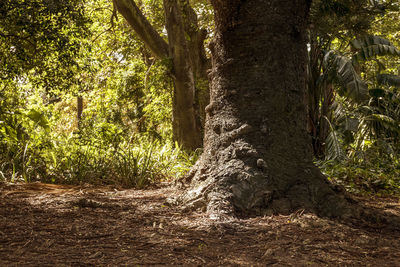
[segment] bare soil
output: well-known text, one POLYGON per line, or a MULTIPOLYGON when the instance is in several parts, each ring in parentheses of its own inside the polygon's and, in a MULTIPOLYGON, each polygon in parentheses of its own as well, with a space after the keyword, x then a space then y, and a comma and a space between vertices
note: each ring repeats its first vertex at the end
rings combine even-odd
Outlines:
MULTIPOLYGON (((287 216, 274 216, 240 219, 222 223, 210 220, 205 213, 198 212, 184 213, 177 207, 172 207, 166 204, 166 199, 176 193, 171 187, 165 186, 148 190, 130 190, 105 187, 34 184, 0 184, 0 266, 186 266, 396 266, 400 266, 400 230, 390 230, 382 225, 368 225, 361 223, 341 223, 337 221, 319 218, 311 214, 304 214, 300 211, 287 216)), ((368 199, 358 198, 366 205, 377 207, 400 216, 400 201, 395 198, 380 198, 368 199)))

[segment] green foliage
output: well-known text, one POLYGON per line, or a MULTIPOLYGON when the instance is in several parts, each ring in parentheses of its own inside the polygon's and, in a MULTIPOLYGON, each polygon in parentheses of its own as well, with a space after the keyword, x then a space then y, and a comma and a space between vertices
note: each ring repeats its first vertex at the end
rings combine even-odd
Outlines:
MULTIPOLYGON (((172 100, 173 88, 167 74, 171 71, 171 62, 156 60, 123 19, 113 13, 112 0, 71 1, 4 0, 0 5, 0 179, 70 183, 116 184, 128 187, 143 187, 156 182, 183 175, 197 159, 197 154, 187 155, 172 141, 172 100), (83 99, 83 113, 78 122, 76 102, 78 96, 83 99)), ((399 38, 398 2, 392 1, 377 1, 317 0, 312 3, 311 14, 309 82, 309 113, 316 155, 326 160, 319 162, 329 177, 353 192, 372 192, 382 194, 399 193, 400 113, 399 78, 398 74, 399 38)), ((153 26, 165 37, 162 0, 144 0, 137 3, 153 26)), ((199 26, 213 35, 212 10, 207 0, 190 1, 199 16, 199 26)))
POLYGON ((172 178, 181 175, 186 171, 192 163, 181 156, 185 154, 178 148, 169 143, 162 145, 158 142, 146 142, 142 140, 140 143, 127 143, 126 141, 109 145, 103 144, 99 144, 95 140, 83 141, 77 137, 73 136, 65 140, 64 143, 58 143, 46 157, 49 171, 44 180, 53 183, 79 183, 83 182, 95 184, 114 184, 129 187, 135 187, 140 188, 155 182, 172 178))
POLYGON ((354 49, 358 51, 353 57, 357 60, 361 61, 362 60, 368 60, 373 58, 377 56, 377 55, 381 56, 388 55, 400 56, 400 51, 389 41, 381 37, 372 35, 367 35, 362 38, 351 40, 351 44, 354 49))
POLYGON ((343 1, 339 0, 329 1, 313 1, 311 9, 311 22, 309 53, 310 57, 308 89, 309 113, 309 129, 312 136, 315 155, 321 160, 319 163, 331 179, 344 185, 348 190, 356 192, 378 192, 382 194, 399 193, 399 171, 398 166, 400 155, 399 144, 400 116, 398 88, 399 84, 398 70, 399 42, 399 8, 398 1, 343 1))
POLYGON ((364 161, 354 161, 350 159, 341 162, 331 161, 317 162, 318 166, 322 169, 325 175, 334 183, 344 186, 347 191, 358 194, 375 194, 381 196, 396 195, 400 194, 400 175, 399 160, 378 152, 377 147, 372 148, 368 152, 358 155, 360 157, 364 157, 364 161))
POLYGON ((400 87, 400 76, 391 74, 378 74, 377 76, 377 80, 378 84, 383 85, 400 87))
POLYGON ((29 74, 32 84, 43 87, 49 90, 64 89, 75 83, 74 77, 80 66, 75 61, 80 52, 81 44, 80 39, 86 36, 87 25, 89 21, 84 15, 84 6, 81 0, 66 1, 52 0, 47 1, 29 0, 5 0, 0 2, 0 77, 5 80, 21 79, 29 74))
MULTIPOLYGON (((359 74, 360 70, 359 60, 375 59, 379 65, 379 69, 385 69, 384 64, 378 61, 376 57, 391 55, 397 56, 398 49, 390 42, 384 38, 372 35, 369 35, 352 41, 353 61, 348 57, 340 55, 333 51, 329 51, 324 57, 323 63, 325 73, 320 77, 326 82, 336 82, 339 95, 343 96, 341 104, 337 104, 340 97, 336 95, 336 102, 332 102, 331 108, 334 112, 329 120, 325 115, 326 120, 329 124, 330 132, 326 135, 325 152, 327 159, 338 158, 341 145, 338 136, 347 136, 347 141, 341 142, 348 145, 352 142, 357 143, 356 147, 360 148, 364 140, 378 138, 392 138, 391 142, 395 142, 394 137, 396 139, 399 132, 399 121, 397 103, 397 91, 389 88, 376 88, 368 90, 367 84, 359 74), (349 132, 347 122, 351 120, 356 121, 358 129, 353 128, 349 132), (354 101, 355 105, 348 101, 350 100, 354 101)), ((396 85, 397 76, 386 74, 379 74, 375 77, 379 84, 384 85, 396 85)))
POLYGON ((370 28, 376 16, 379 15, 384 14, 385 6, 378 5, 370 1, 360 0, 349 1, 347 0, 314 0, 312 3, 310 15, 313 29, 318 32, 318 36, 325 41, 329 42, 337 38, 344 41, 352 39, 356 36, 366 34, 370 28))
POLYGON ((326 52, 324 59, 324 65, 328 72, 333 72, 336 74, 332 76, 332 80, 335 80, 342 86, 339 88, 344 89, 344 94, 355 101, 360 102, 367 99, 368 93, 368 88, 365 82, 361 78, 355 69, 350 59, 344 56, 338 54, 333 51, 326 52))
MULTIPOLYGON (((378 56, 382 56, 391 55, 396 56, 400 55, 400 51, 390 42, 384 38, 372 35, 368 35, 358 39, 351 40, 352 47, 355 52, 351 59, 332 50, 327 52, 324 57, 323 64, 328 76, 331 80, 329 81, 337 81, 340 86, 339 89, 344 90, 343 94, 349 97, 356 102, 361 102, 368 99, 368 88, 366 82, 361 77, 356 69, 359 68, 359 61, 362 61, 374 59, 378 56)), ((396 85, 398 81, 398 76, 386 74, 378 74, 377 79, 381 84, 396 85)), ((381 62, 377 61, 380 69, 384 69, 385 67, 381 62)))
MULTIPOLYGON (((19 107, 13 106, 13 112, 1 112, 0 133, 0 170, 1 178, 13 181, 21 180, 28 181, 39 181, 55 183, 74 183, 115 184, 130 187, 142 187, 161 180, 170 179, 183 174, 194 162, 198 155, 187 155, 175 144, 163 138, 155 138, 147 132, 137 132, 130 122, 124 123, 126 116, 117 117, 118 110, 112 110, 118 106, 112 104, 119 98, 108 94, 107 103, 91 102, 92 106, 85 111, 85 115, 80 130, 70 124, 76 124, 75 116, 66 117, 71 109, 71 104, 65 96, 65 100, 53 105, 44 106, 38 94, 34 94, 29 97, 29 102, 21 103, 19 107), (105 104, 109 104, 108 108, 103 108, 105 104)), ((6 109, 5 98, 0 107, 6 109)))
MULTIPOLYGON (((2 60, 2 75, 8 78, 0 80, 0 179, 68 183, 118 184, 124 186, 143 187, 149 184, 181 175, 193 164, 198 155, 186 155, 171 139, 171 103, 172 87, 167 75, 168 67, 162 62, 154 59, 123 20, 114 20, 111 1, 95 0, 85 3, 78 1, 8 1, 0 3, 0 15, 16 12, 17 16, 0 21, 0 36, 5 42, 1 43, 0 50, 5 56, 2 60), (20 45, 16 42, 29 37, 29 41, 41 46, 43 50, 37 51, 31 50, 29 45, 20 45), (76 101, 77 95, 83 99, 83 113, 78 123, 76 101), (20 18, 26 24, 19 24, 20 18), (109 24, 111 17, 114 25, 109 24), (8 22, 12 27, 5 27, 8 22)), ((161 1, 150 1, 152 5, 144 3, 143 10, 152 16, 152 23, 161 27, 163 23, 161 1)))
POLYGON ((326 143, 326 150, 330 152, 326 154, 326 159, 329 160, 342 160, 346 158, 346 155, 342 147, 339 138, 340 140, 340 132, 339 132, 335 129, 331 123, 328 118, 325 117, 325 118, 329 125, 330 129, 329 135, 327 136, 326 143))

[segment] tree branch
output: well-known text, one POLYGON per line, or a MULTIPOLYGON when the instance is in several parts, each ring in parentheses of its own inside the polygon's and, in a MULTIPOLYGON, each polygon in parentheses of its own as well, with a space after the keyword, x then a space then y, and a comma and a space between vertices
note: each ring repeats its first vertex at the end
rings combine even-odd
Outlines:
POLYGON ((119 12, 127 21, 130 25, 156 57, 161 58, 167 58, 169 54, 168 50, 168 45, 158 33, 152 26, 142 13, 133 0, 112 0, 115 6, 119 12))

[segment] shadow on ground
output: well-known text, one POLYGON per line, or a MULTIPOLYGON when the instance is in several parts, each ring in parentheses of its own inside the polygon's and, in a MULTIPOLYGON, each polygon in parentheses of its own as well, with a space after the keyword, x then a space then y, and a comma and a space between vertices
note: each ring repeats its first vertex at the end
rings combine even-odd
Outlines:
MULTIPOLYGON (((153 265, 216 266, 266 266, 400 266, 400 232, 372 224, 357 226, 319 218, 310 214, 294 213, 288 216, 274 216, 242 219, 224 223, 216 223, 208 219, 206 215, 201 213, 183 213, 176 208, 165 204, 166 199, 174 194, 173 188, 165 187, 149 190, 121 190, 109 188, 48 185, 36 183, 34 184, 0 185, 0 266, 149 266, 153 265)), ((398 199, 374 199, 363 204, 400 215, 400 205, 398 199)))

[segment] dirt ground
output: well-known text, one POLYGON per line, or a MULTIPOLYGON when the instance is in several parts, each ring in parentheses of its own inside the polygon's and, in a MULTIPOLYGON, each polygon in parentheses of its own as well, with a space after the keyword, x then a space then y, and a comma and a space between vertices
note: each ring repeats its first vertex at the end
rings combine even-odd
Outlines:
MULTIPOLYGON (((388 230, 380 225, 344 224, 330 220, 322 219, 310 214, 294 213, 289 216, 274 216, 235 220, 230 222, 218 223, 208 219, 205 213, 183 213, 178 208, 166 205, 166 199, 174 194, 174 190, 166 186, 149 190, 125 190, 101 187, 53 185, 34 183, 32 184, 0 184, 0 266, 212 266, 400 266, 400 230, 388 230)), ((362 200, 367 204, 400 215, 400 204, 399 199, 387 199, 362 200)))

